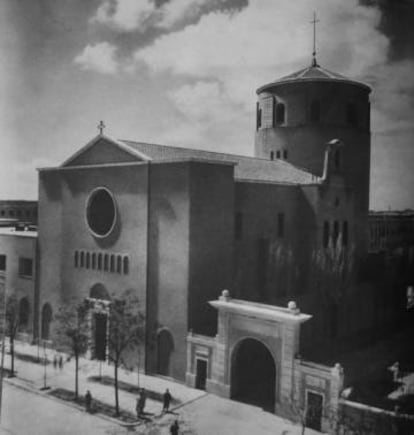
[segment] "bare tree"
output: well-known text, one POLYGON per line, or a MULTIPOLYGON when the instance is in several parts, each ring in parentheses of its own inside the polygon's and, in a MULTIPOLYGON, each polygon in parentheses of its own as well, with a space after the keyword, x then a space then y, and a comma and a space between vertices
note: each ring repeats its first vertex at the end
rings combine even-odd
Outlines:
POLYGON ((140 310, 140 303, 133 290, 128 290, 119 296, 113 296, 109 308, 109 329, 108 336, 109 352, 108 354, 109 360, 113 362, 114 366, 115 407, 116 415, 119 416, 118 372, 120 365, 127 366, 127 357, 132 353, 137 352, 144 339, 144 317, 140 310))
POLYGON ((340 303, 351 285, 355 277, 354 259, 355 251, 352 246, 344 247, 342 243, 341 236, 339 236, 335 244, 331 238, 328 247, 324 248, 315 249, 312 254, 311 263, 311 284, 319 293, 325 306, 331 303, 340 303))
POLYGON ((76 301, 60 307, 57 314, 55 316, 57 323, 55 333, 55 339, 57 347, 70 353, 75 357, 75 398, 78 399, 79 389, 78 375, 79 369, 79 357, 83 355, 86 352, 88 344, 89 327, 88 322, 88 315, 89 305, 86 300, 83 301, 76 301))
POLYGON ((15 354, 14 347, 14 343, 18 329, 19 323, 19 306, 17 297, 15 295, 11 295, 7 297, 6 304, 6 334, 9 338, 10 347, 11 361, 10 378, 15 376, 14 366, 15 354))

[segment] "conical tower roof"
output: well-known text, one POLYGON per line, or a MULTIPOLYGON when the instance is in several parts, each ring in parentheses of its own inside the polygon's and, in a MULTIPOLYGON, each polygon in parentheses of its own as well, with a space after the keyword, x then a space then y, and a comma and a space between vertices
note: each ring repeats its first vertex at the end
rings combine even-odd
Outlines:
POLYGON ((336 82, 352 84, 363 88, 369 92, 372 91, 370 87, 364 83, 350 79, 340 74, 328 70, 318 65, 315 60, 310 67, 308 67, 278 79, 257 89, 257 94, 280 85, 300 83, 301 82, 336 82))

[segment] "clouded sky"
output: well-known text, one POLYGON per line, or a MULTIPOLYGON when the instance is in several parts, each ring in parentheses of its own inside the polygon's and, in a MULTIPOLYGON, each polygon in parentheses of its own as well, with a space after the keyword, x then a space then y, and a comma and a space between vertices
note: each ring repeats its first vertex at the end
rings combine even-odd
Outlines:
POLYGON ((1 0, 0 5, 0 125, 2 136, 0 171, 0 198, 32 199, 37 197, 37 167, 57 165, 97 134, 96 126, 101 119, 105 121, 107 134, 119 138, 245 154, 253 154, 256 89, 262 84, 309 65, 312 48, 312 12, 316 10, 320 20, 318 27, 318 62, 326 68, 366 82, 373 87, 372 110, 371 209, 414 207, 414 2, 410 0, 72 0, 1 0))

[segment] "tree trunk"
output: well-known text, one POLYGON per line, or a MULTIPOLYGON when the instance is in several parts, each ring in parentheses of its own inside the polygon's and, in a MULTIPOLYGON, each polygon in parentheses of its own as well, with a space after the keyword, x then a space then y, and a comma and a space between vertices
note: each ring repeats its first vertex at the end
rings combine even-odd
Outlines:
POLYGON ((115 396, 115 406, 116 416, 119 416, 119 406, 118 387, 118 362, 116 359, 114 362, 114 378, 115 396))
POLYGON ((78 376, 79 356, 76 352, 75 357, 75 398, 77 401, 78 397, 78 376))
POLYGON ((11 362, 11 370, 10 377, 14 377, 14 341, 14 336, 10 336, 10 344, 11 362))

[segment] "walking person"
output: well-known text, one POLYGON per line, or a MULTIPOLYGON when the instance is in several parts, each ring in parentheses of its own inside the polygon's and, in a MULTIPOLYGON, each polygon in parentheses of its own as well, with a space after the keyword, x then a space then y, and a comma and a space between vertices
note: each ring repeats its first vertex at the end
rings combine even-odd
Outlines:
POLYGON ((140 405, 141 411, 141 415, 145 414, 144 413, 144 409, 146 404, 146 392, 144 388, 141 389, 140 400, 141 404, 140 405))
POLYGON ((86 412, 91 413, 92 405, 92 396, 89 390, 87 390, 87 392, 85 396, 85 406, 86 412))
POLYGON ((59 360, 58 365, 59 363, 59 369, 62 370, 63 368, 63 356, 61 355, 59 356, 59 360))
POLYGON ((139 419, 141 416, 141 399, 140 394, 136 399, 136 410, 137 418, 139 419))
POLYGON ((177 420, 175 420, 173 424, 170 427, 170 434, 173 435, 178 435, 179 433, 179 425, 177 420))
POLYGON ((55 353, 53 360, 53 366, 55 370, 57 369, 58 361, 57 356, 55 353))
POLYGON ((172 397, 170 393, 168 387, 163 395, 163 408, 162 412, 168 413, 167 412, 169 411, 169 408, 172 397))

